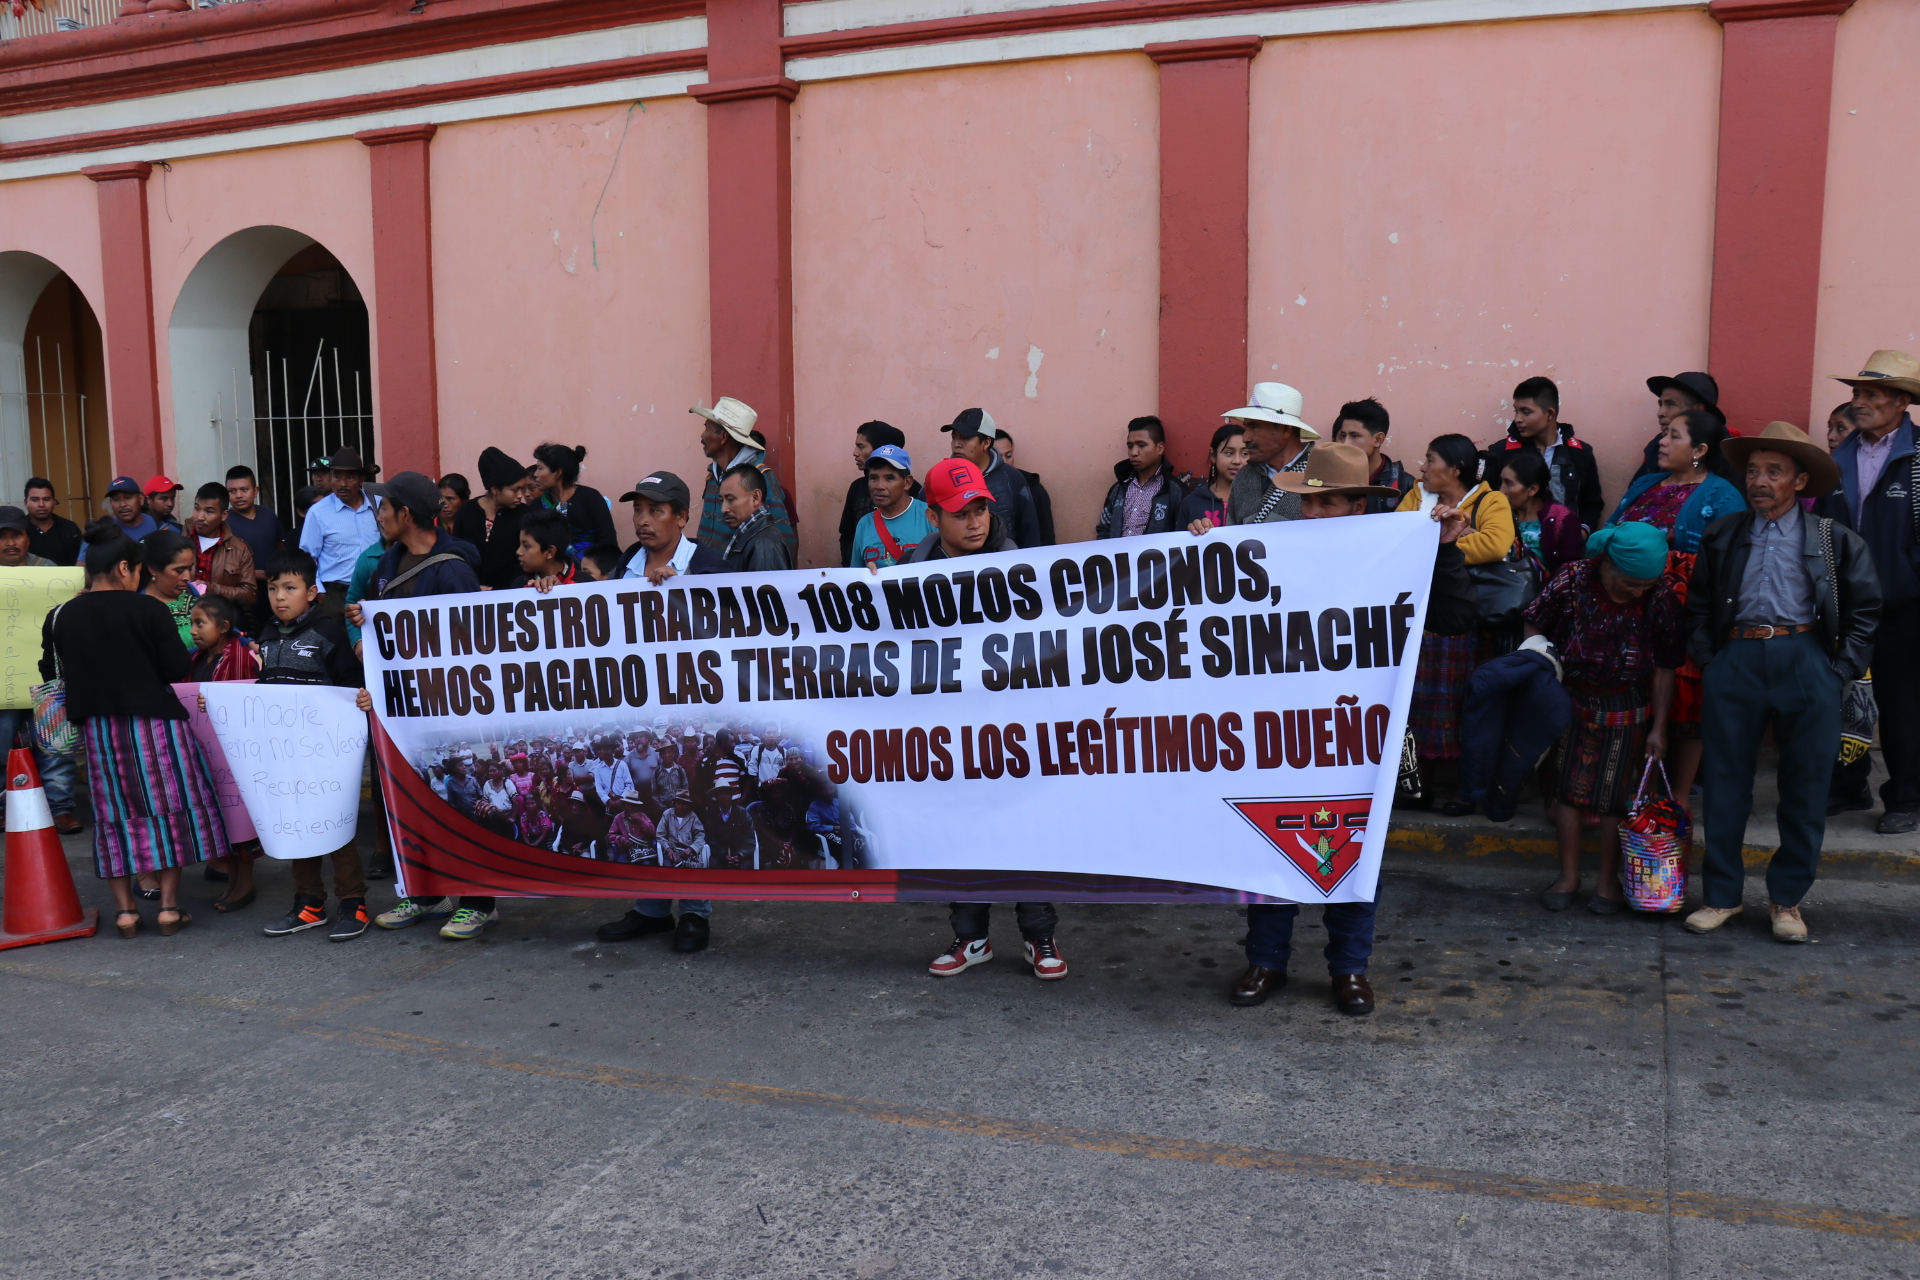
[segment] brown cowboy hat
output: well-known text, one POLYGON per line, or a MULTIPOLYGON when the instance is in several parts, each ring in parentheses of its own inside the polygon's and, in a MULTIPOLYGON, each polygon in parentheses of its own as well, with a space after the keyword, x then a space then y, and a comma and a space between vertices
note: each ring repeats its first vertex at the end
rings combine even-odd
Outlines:
POLYGON ((1828 453, 1812 442, 1807 433, 1797 426, 1777 420, 1768 424, 1758 435, 1729 438, 1720 445, 1722 453, 1736 469, 1743 471, 1751 454, 1760 451, 1778 452, 1793 458, 1810 476, 1802 495, 1815 498, 1830 492, 1840 484, 1840 469, 1828 453))
POLYGON ((380 471, 379 467, 363 462, 357 450, 350 446, 333 451, 327 457, 332 471, 357 471, 370 478, 380 471))
POLYGON ((1834 379, 1852 386, 1879 386, 1920 399, 1920 360, 1912 355, 1895 350, 1885 349, 1875 352, 1861 371, 1855 376, 1830 375, 1834 379))
POLYGON ((1274 478, 1275 486, 1286 492, 1297 495, 1318 494, 1335 494, 1353 497, 1400 497, 1400 491, 1386 486, 1374 486, 1367 483, 1370 478, 1365 450, 1343 443, 1321 443, 1315 445, 1303 472, 1284 472, 1274 478))

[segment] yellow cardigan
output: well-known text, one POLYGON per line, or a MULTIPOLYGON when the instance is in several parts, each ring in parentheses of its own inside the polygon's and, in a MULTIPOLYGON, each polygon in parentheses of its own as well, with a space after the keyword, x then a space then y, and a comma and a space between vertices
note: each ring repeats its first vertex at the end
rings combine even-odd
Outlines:
MULTIPOLYGON (((1509 553, 1515 539, 1515 528, 1510 505, 1504 494, 1493 490, 1482 481, 1461 500, 1460 509, 1469 515, 1471 531, 1464 534, 1456 541, 1468 566, 1498 562, 1509 553)), ((1426 494, 1417 481, 1405 495, 1397 511, 1419 511, 1426 494)))

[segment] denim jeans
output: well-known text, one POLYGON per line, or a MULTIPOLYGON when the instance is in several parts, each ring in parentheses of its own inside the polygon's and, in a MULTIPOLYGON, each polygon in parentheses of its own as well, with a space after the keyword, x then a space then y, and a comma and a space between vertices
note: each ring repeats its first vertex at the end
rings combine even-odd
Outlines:
MULTIPOLYGON (((632 908, 644 917, 661 918, 671 915, 674 900, 654 899, 636 899, 632 908)), ((712 903, 708 900, 680 900, 681 914, 710 918, 712 913, 712 903)))
MULTIPOLYGON (((1329 903, 1324 909, 1323 921, 1329 937, 1324 952, 1332 976, 1365 974, 1372 951, 1377 902, 1360 903, 1329 903)), ((1291 937, 1300 906, 1293 904, 1251 904, 1248 908, 1247 962, 1273 970, 1286 970, 1291 953, 1291 937)))
MULTIPOLYGON (((1054 937, 1059 916, 1052 903, 1015 903, 1017 924, 1023 940, 1036 942, 1054 937)), ((982 939, 988 937, 991 903, 957 902, 950 904, 950 922, 956 938, 967 941, 982 939)))
POLYGON ((55 814, 70 813, 75 809, 75 792, 78 776, 78 756, 47 755, 32 744, 32 709, 27 709, 0 710, 0 747, 11 750, 17 733, 32 748, 50 808, 55 814))

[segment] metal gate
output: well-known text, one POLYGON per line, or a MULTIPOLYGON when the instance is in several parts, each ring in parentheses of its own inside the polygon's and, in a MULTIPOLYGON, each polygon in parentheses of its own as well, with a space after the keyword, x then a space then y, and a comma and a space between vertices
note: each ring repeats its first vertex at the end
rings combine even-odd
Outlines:
MULTIPOLYGON (((0 421, 23 430, 27 457, 10 459, 9 472, 25 464, 30 474, 50 479, 69 516, 83 525, 94 515, 109 478, 104 472, 105 457, 95 459, 95 443, 90 434, 87 396, 77 388, 73 358, 59 343, 46 343, 36 336, 29 351, 23 353, 22 390, 0 396, 0 421)), ((3 502, 18 503, 17 494, 26 477, 8 475, 3 502)))
POLYGON ((221 458, 244 462, 251 454, 262 491, 261 501, 275 510, 290 527, 295 520, 295 494, 308 483, 308 464, 346 445, 356 448, 364 459, 373 457, 374 432, 365 371, 345 367, 340 348, 323 340, 317 343, 311 359, 282 356, 266 350, 259 373, 234 373, 232 397, 216 397, 212 417, 221 458), (248 393, 248 403, 241 403, 242 392, 248 393))

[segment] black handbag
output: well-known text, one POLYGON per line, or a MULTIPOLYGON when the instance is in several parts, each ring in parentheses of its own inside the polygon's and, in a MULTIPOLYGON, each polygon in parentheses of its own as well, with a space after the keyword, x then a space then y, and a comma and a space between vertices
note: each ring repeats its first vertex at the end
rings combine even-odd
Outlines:
MULTIPOLYGON (((1479 617, 1483 627, 1494 628, 1519 626, 1523 609, 1539 594, 1543 584, 1540 563, 1526 550, 1517 533, 1508 554, 1499 561, 1468 567, 1468 575, 1473 585, 1479 617)), ((1476 528, 1480 501, 1476 501, 1470 523, 1476 528)))
POLYGON ((1523 609, 1539 594, 1542 584, 1538 562, 1519 548, 1517 540, 1515 551, 1500 561, 1469 567, 1468 574, 1473 584, 1479 616, 1483 627, 1518 626, 1523 609))

